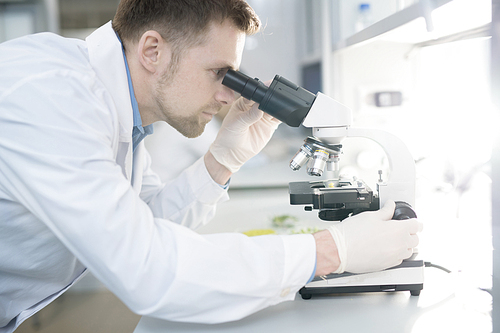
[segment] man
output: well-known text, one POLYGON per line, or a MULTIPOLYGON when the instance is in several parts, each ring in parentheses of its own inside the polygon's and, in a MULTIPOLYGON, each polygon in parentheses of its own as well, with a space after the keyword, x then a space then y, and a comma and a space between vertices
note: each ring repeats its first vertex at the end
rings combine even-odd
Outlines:
POLYGON ((216 204, 227 199, 228 181, 243 163, 260 151, 280 122, 258 110, 256 105, 244 99, 234 100, 234 94, 220 83, 228 68, 239 69, 245 35, 258 31, 259 21, 251 8, 242 0, 169 1, 151 0, 122 0, 113 21, 98 29, 84 41, 65 39, 52 34, 42 34, 24 37, 0 45, 0 225, 0 332, 11 332, 24 320, 60 295, 89 270, 136 313, 170 320, 211 323, 236 320, 271 305, 294 298, 296 291, 315 276, 346 270, 356 272, 385 269, 410 256, 418 241, 419 224, 416 220, 390 221, 395 206, 392 202, 378 212, 359 215, 343 222, 344 226, 309 235, 247 237, 240 234, 200 235, 191 230, 207 222, 213 216, 216 204), (149 167, 150 159, 141 140, 149 133, 152 122, 165 121, 187 137, 196 137, 222 106, 233 104, 210 150, 175 180, 163 185, 149 167))

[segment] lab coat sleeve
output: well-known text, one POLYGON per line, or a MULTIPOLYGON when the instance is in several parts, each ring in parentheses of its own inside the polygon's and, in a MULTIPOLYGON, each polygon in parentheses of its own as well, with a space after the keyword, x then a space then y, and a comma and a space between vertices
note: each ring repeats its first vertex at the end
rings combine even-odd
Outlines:
POLYGON ((214 323, 236 320, 271 305, 294 298, 297 290, 307 282, 314 268, 315 256, 314 238, 310 235, 246 237, 240 234, 200 235, 185 227, 164 219, 155 218, 151 209, 135 192, 114 160, 113 145, 118 125, 111 98, 97 78, 68 71, 39 74, 16 84, 0 96, 0 120, 3 124, 0 145, 0 170, 3 178, 0 190, 13 201, 27 208, 36 219, 47 226, 66 247, 100 280, 130 308, 138 314, 176 321, 214 323))
POLYGON ((141 197, 149 206, 155 217, 167 219, 171 221, 190 228, 195 229, 209 222, 215 214, 216 209, 216 205, 229 199, 227 191, 214 181, 209 174, 205 166, 203 157, 200 157, 193 165, 189 167, 176 178, 162 185, 159 177, 151 168, 151 157, 141 142, 141 147, 145 152, 144 157, 143 182, 141 192, 141 197))

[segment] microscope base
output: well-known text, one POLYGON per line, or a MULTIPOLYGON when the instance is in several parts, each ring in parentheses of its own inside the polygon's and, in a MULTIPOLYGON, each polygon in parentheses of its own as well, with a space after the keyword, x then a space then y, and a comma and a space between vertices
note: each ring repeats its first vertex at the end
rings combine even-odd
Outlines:
POLYGON ((323 277, 318 277, 299 290, 303 299, 310 299, 313 295, 326 294, 354 293, 367 292, 396 291, 410 291, 412 296, 418 296, 423 288, 423 274, 424 264, 422 260, 405 260, 401 265, 379 272, 360 274, 342 273, 344 274, 333 274, 323 277))

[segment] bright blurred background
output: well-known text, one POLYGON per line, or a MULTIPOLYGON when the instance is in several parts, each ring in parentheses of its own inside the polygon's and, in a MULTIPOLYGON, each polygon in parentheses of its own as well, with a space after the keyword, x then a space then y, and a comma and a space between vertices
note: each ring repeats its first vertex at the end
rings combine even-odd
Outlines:
MULTIPOLYGON (((414 0, 247 0, 263 21, 263 30, 247 39, 240 71, 264 81, 278 74, 314 92, 321 91, 335 98, 353 110, 354 126, 383 129, 400 137, 407 145, 415 160, 417 168, 417 212, 425 226, 420 249, 426 260, 438 263, 460 273, 461 278, 480 289, 490 289, 492 282, 492 237, 491 156, 497 133, 498 116, 491 100, 491 47, 490 28, 492 4, 487 0, 420 1, 414 0), (386 92, 401 93, 402 102, 391 106, 376 106, 374 96, 386 92)), ((0 0, 0 42, 27 34, 48 31, 72 38, 84 38, 96 28, 112 19, 118 0, 0 0)), ((79 332, 70 325, 76 321, 93 321, 77 325, 85 332, 97 332, 99 327, 108 332, 130 330, 139 320, 109 294, 99 282, 90 276, 74 287, 73 294, 61 300, 70 306, 56 304, 22 326, 18 332, 29 332, 37 328, 39 332, 79 332), (102 314, 93 319, 83 306, 88 301, 88 308, 102 314)), ((231 189, 237 198, 256 190, 264 197, 270 188, 283 190, 282 211, 287 209, 286 189, 289 181, 310 179, 303 170, 292 172, 288 167, 288 162, 311 130, 304 128, 294 129, 281 125, 268 147, 232 178, 231 189)), ((153 167, 165 181, 174 177, 205 152, 216 134, 221 120, 215 118, 201 137, 187 140, 166 124, 155 124, 155 135, 146 139, 147 146, 153 157, 153 167)), ((365 139, 350 139, 345 141, 340 163, 342 173, 359 176, 374 188, 378 170, 389 168, 384 153, 376 144, 365 139)), ((234 231, 242 229, 227 230, 228 216, 221 212, 214 221, 214 227, 207 227, 199 232, 234 231)), ((261 228, 265 223, 255 224, 261 228)))

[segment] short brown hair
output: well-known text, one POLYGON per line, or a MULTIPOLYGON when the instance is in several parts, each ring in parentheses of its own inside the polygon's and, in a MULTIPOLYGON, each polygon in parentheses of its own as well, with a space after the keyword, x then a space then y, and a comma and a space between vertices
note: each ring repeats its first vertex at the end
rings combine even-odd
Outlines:
POLYGON ((248 35, 256 33, 260 27, 260 20, 250 6, 243 0, 121 0, 112 24, 115 31, 124 42, 135 42, 139 40, 143 33, 149 30, 156 30, 166 42, 171 43, 176 48, 183 48, 196 45, 201 42, 201 38, 208 30, 210 23, 215 22, 223 22, 227 19, 231 20, 238 29, 248 35))

